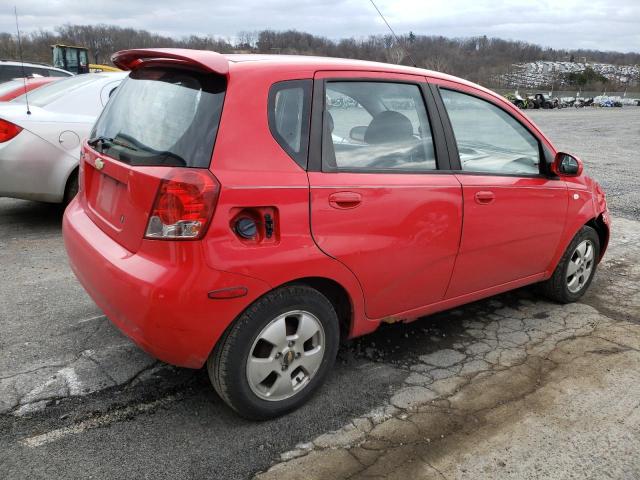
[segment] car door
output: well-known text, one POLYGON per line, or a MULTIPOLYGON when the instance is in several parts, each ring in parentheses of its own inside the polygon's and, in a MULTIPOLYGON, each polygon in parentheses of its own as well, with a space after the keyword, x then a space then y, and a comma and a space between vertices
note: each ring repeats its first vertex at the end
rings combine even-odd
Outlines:
POLYGON ((446 298, 452 298, 517 281, 536 281, 548 268, 561 236, 565 224, 568 198, 565 182, 547 175, 548 147, 540 137, 533 133, 534 127, 523 119, 517 117, 492 96, 475 89, 450 82, 442 82, 434 93, 440 108, 446 111, 444 118, 445 129, 451 128, 449 140, 452 164, 463 189, 464 213, 464 224, 460 249, 446 298))
POLYGON ((311 141, 308 172, 311 198, 311 228, 315 243, 327 254, 342 262, 356 275, 364 291, 366 315, 371 318, 382 318, 442 300, 450 279, 460 239, 462 222, 461 183, 448 170, 448 161, 441 122, 437 116, 433 97, 423 77, 375 72, 318 72, 315 77, 311 141))

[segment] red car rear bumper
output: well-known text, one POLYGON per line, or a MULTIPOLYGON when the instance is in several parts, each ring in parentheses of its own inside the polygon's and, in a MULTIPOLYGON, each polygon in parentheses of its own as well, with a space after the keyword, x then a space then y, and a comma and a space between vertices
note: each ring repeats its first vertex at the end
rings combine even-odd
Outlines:
POLYGON ((269 290, 269 286, 262 281, 249 277, 216 270, 208 266, 199 242, 175 242, 144 240, 138 252, 133 253, 125 249, 99 229, 86 214, 80 200, 76 198, 66 210, 63 222, 63 238, 73 271, 91 297, 117 327, 148 353, 165 362, 183 367, 201 368, 215 344, 226 328, 251 301, 269 290), (245 287, 249 293, 241 298, 214 300, 208 298, 209 291, 240 286, 245 287))

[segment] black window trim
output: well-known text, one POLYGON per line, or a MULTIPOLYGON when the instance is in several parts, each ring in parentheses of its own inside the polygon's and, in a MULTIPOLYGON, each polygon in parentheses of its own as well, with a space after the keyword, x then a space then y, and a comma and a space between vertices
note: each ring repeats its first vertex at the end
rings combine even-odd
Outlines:
POLYGON ((313 79, 313 98, 311 122, 311 130, 309 152, 308 171, 328 173, 393 174, 411 174, 415 175, 430 174, 451 174, 447 145, 444 139, 444 130, 440 116, 437 110, 435 100, 429 86, 429 82, 426 77, 418 76, 413 80, 390 78, 370 77, 365 76, 361 77, 336 77, 313 79), (323 123, 326 106, 326 85, 330 82, 356 82, 379 83, 394 83, 414 85, 418 87, 423 100, 428 121, 430 125, 436 160, 436 169, 432 170, 398 169, 352 169, 344 168, 336 169, 328 168, 322 161, 323 123))
POLYGON ((306 171, 308 164, 311 122, 312 97, 313 79, 293 79, 279 81, 272 84, 269 89, 267 110, 268 114, 268 125, 272 136, 278 144, 294 161, 299 166, 306 171), (303 92, 303 101, 302 120, 300 139, 300 152, 294 151, 276 129, 275 112, 275 100, 278 92, 295 88, 302 88, 303 92))
POLYGON ((450 86, 441 86, 435 83, 429 83, 445 130, 445 136, 449 153, 449 160, 451 167, 451 172, 456 174, 488 176, 520 177, 525 178, 536 178, 557 179, 558 177, 552 174, 549 168, 549 159, 547 155, 547 150, 538 135, 535 133, 517 117, 503 107, 481 95, 450 86), (454 131, 440 92, 441 89, 448 90, 473 97, 486 102, 494 106, 511 117, 529 133, 537 141, 538 145, 540 163, 539 164, 539 173, 533 174, 471 171, 462 169, 454 131))

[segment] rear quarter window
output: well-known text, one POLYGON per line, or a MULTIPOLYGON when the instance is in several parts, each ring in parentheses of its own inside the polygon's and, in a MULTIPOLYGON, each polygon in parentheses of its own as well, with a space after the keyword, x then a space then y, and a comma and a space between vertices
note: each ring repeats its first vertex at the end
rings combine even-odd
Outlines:
POLYGON ((312 80, 295 80, 278 82, 271 87, 269 94, 268 111, 269 125, 272 135, 279 144, 300 167, 306 170, 307 164, 309 133, 310 111, 312 80))
POLYGON ((208 168, 210 162, 220 120, 226 87, 226 78, 215 74, 191 70, 160 67, 135 69, 120 85, 113 95, 93 129, 90 142, 98 150, 119 161, 135 166, 171 166, 208 168))

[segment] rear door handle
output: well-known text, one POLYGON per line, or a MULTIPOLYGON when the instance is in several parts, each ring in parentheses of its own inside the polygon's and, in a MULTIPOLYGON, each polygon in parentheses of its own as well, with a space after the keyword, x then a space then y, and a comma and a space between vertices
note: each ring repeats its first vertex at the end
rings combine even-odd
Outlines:
POLYGON ((475 202, 482 205, 489 204, 495 201, 495 195, 493 192, 489 191, 480 191, 475 194, 475 202))
POLYGON ((343 191, 345 192, 336 192, 329 195, 329 203, 331 207, 338 209, 348 209, 355 208, 361 204, 362 200, 362 195, 356 192, 343 191))

